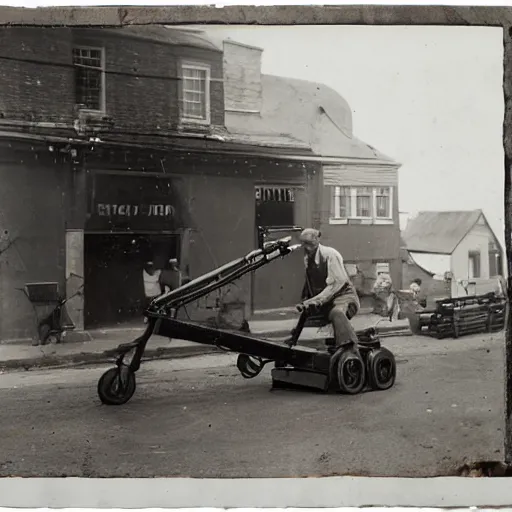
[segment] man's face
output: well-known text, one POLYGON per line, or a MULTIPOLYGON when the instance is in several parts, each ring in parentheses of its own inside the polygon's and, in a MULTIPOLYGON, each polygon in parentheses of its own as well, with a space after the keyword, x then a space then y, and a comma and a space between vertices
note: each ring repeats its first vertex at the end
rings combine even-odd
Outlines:
POLYGON ((307 240, 302 240, 301 244, 306 254, 306 255, 311 256, 315 253, 318 248, 319 242, 315 240, 309 239, 307 240))

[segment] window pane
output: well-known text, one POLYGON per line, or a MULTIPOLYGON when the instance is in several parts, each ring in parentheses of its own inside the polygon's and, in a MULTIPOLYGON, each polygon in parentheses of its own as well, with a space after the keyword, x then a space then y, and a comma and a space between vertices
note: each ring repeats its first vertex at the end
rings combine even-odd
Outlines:
POLYGON ((382 196, 378 196, 377 199, 377 217, 390 217, 389 198, 387 197, 382 196))
POLYGON ((371 197, 369 196, 358 196, 356 201, 357 207, 357 216, 360 217, 370 217, 371 215, 371 197))
POLYGON ((350 216, 350 188, 345 187, 333 186, 334 196, 334 209, 333 214, 335 218, 346 218, 350 216))
POLYGON ((376 206, 377 210, 376 215, 379 218, 391 218, 390 195, 390 191, 389 186, 385 188, 378 188, 376 191, 376 206))
POLYGON ((75 48, 73 51, 73 64, 81 66, 94 67, 100 69, 101 67, 101 50, 97 49, 93 49, 75 48))
POLYGON ((101 71, 85 68, 76 68, 75 73, 75 81, 76 103, 85 105, 86 108, 94 110, 99 110, 101 107, 101 71))
POLYGON ((207 72, 203 70, 185 67, 183 71, 182 92, 183 90, 183 117, 187 118, 202 119, 206 119, 207 115, 206 110, 206 88, 207 72))
POLYGON ((99 110, 102 108, 102 79, 103 75, 102 64, 102 52, 100 49, 78 48, 72 49, 73 62, 75 69, 75 100, 77 104, 84 105, 86 109, 99 110))
POLYGON ((343 218, 347 218, 349 216, 350 198, 350 197, 345 194, 341 196, 340 197, 339 216, 343 218))

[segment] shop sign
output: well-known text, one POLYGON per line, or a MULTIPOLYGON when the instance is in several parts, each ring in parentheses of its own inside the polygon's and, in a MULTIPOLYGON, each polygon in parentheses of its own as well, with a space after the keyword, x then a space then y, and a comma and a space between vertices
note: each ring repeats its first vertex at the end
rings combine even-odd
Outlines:
POLYGON ((175 214, 175 210, 174 206, 167 204, 111 204, 99 203, 96 205, 97 211, 97 215, 101 217, 126 216, 146 216, 173 217, 175 214))
POLYGON ((179 204, 181 204, 175 185, 170 177, 162 177, 151 175, 146 176, 125 174, 98 173, 91 177, 87 229, 102 231, 173 231, 182 227, 179 223, 180 211, 179 204))

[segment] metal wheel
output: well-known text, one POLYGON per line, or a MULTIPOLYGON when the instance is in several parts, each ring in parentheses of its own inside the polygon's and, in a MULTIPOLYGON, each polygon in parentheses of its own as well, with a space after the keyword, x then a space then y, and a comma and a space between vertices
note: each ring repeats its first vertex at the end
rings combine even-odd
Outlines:
POLYGON ((101 402, 106 405, 122 405, 128 402, 136 391, 136 384, 135 373, 128 368, 124 368, 122 372, 120 368, 116 367, 108 370, 102 375, 98 382, 97 390, 101 402))
POLYGON ((348 350, 340 355, 337 364, 337 378, 339 387, 342 393, 354 395, 360 393, 364 388, 366 381, 366 371, 364 362, 361 356, 356 352, 348 350))
POLYGON ((396 363, 394 355, 387 348, 380 348, 370 353, 368 357, 368 379, 370 387, 374 390, 386 390, 390 388, 394 385, 396 377, 396 363))
POLYGON ((237 367, 244 378, 249 379, 253 378, 260 374, 265 364, 263 360, 257 357, 246 355, 248 354, 239 354, 237 361, 237 367))

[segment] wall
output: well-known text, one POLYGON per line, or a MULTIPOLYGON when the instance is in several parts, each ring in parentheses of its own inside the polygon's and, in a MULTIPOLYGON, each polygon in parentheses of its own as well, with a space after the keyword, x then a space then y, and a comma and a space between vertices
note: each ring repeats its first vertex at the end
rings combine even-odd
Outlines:
MULTIPOLYGON (((298 186, 297 217, 303 225, 310 225, 314 216, 318 216, 315 202, 308 190, 317 188, 321 175, 316 164, 291 163, 263 158, 235 157, 218 155, 178 154, 166 154, 163 169, 176 178, 174 182, 180 193, 187 230, 188 247, 185 251, 189 258, 181 264, 187 265, 191 278, 197 277, 231 260, 241 257, 256 247, 255 204, 255 186, 265 184, 298 186)), ((255 273, 253 286, 259 290, 259 303, 280 307, 293 305, 297 300, 297 282, 302 286, 303 270, 301 258, 294 255, 284 260, 276 261, 255 273)), ((150 159, 149 152, 140 152, 131 155, 113 152, 109 155, 90 156, 87 160, 87 169, 120 170, 129 168, 133 171, 162 172, 161 159, 164 155, 154 154, 150 159)), ((239 292, 247 303, 251 305, 251 276, 247 276, 240 284, 239 292)), ((217 295, 213 294, 208 304, 212 305, 217 295)))
POLYGON ((480 251, 480 260, 481 278, 489 278, 489 268, 488 245, 492 235, 487 226, 478 224, 473 227, 473 228, 457 247, 452 255, 451 271, 454 275, 454 279, 468 279, 468 272, 469 268, 468 261, 468 253, 471 251, 480 251))
MULTIPOLYGON (((311 224, 314 210, 308 191, 318 177, 314 166, 303 167, 300 163, 290 164, 265 160, 233 160, 233 166, 222 165, 218 170, 219 174, 214 179, 211 174, 216 168, 211 159, 207 172, 201 172, 201 166, 195 166, 194 171, 189 172, 188 192, 190 216, 192 220, 192 230, 190 236, 190 268, 192 277, 196 277, 220 265, 244 255, 256 247, 255 198, 255 186, 263 184, 275 185, 288 184, 298 188, 296 204, 296 217, 298 224, 307 225, 311 224), (230 169, 237 171, 237 177, 229 176, 230 169)), ((302 261, 299 254, 293 254, 285 259, 275 261, 254 273, 252 284, 250 276, 241 281, 242 294, 247 304, 253 303, 255 309, 264 309, 290 307, 298 301, 304 275, 302 261)))
POLYGON ((113 118, 117 130, 135 131, 142 130, 170 129, 178 125, 178 62, 180 58, 205 62, 211 66, 211 120, 214 125, 224 125, 224 109, 222 56, 221 52, 182 46, 176 46, 103 32, 99 29, 3 28, 0 32, 0 55, 14 60, 3 60, 0 69, 0 110, 7 119, 70 123, 75 119, 74 104, 74 72, 72 66, 72 50, 74 43, 95 46, 104 45, 106 61, 106 113, 113 118), (31 60, 31 62, 21 62, 15 59, 31 60))
POLYGON ((223 61, 224 65, 224 78, 225 106, 226 110, 241 111, 249 111, 260 112, 262 99, 261 66, 262 50, 257 48, 230 41, 224 41, 223 47, 224 57, 223 61))
POLYGON ((32 281, 58 281, 62 291, 65 284, 65 223, 64 218, 65 202, 64 178, 69 171, 69 166, 63 163, 56 163, 53 156, 45 149, 24 145, 9 147, 7 143, 1 142, 0 150, 0 231, 3 235, 0 246, 3 250, 14 240, 13 244, 0 255, 0 340, 5 340, 31 337, 35 335, 35 315, 31 305, 23 294, 17 289, 32 281))
POLYGON ((105 49, 106 69, 112 74, 107 74, 106 85, 106 112, 115 119, 116 126, 137 131, 147 129, 171 129, 179 123, 179 70, 178 63, 180 59, 197 61, 210 65, 211 69, 210 100, 212 125, 224 125, 224 110, 222 54, 218 52, 183 46, 176 46, 129 37, 117 36, 109 32, 108 36, 100 30, 78 30, 74 32, 75 44, 103 45, 105 49), (147 78, 153 76, 160 78, 147 78))
POLYGON ((8 58, 2 58, 0 68, 0 111, 5 118, 35 121, 62 122, 71 122, 73 117, 74 93, 73 69, 71 67, 72 45, 71 30, 64 28, 19 28, 1 27, 0 32, 0 56, 8 58), (33 62, 21 62, 15 59, 29 60, 33 62), (42 66, 41 62, 50 64, 42 66))

